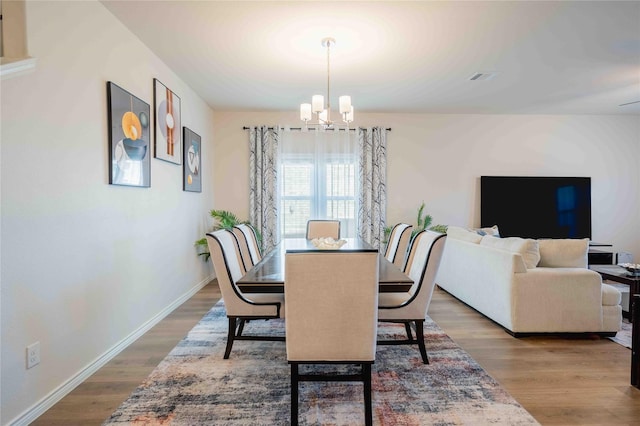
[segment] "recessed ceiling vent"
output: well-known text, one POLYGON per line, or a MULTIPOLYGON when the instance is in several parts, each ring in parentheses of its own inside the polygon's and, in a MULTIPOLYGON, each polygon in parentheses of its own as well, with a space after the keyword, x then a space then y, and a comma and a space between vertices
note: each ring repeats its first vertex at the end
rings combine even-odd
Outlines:
POLYGON ((474 81, 479 81, 490 80, 494 78, 498 73, 493 71, 485 71, 483 72, 477 72, 472 75, 469 79, 469 80, 474 81))

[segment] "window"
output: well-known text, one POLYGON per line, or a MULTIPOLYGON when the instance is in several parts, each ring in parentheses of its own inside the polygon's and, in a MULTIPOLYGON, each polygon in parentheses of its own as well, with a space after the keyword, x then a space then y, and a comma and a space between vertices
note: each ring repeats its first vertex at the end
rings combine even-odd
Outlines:
POLYGON ((356 237, 356 227, 358 175, 355 135, 344 132, 291 132, 286 132, 281 143, 280 168, 280 226, 282 236, 286 238, 295 237, 304 237, 308 219, 338 219, 341 223, 341 237, 356 237))

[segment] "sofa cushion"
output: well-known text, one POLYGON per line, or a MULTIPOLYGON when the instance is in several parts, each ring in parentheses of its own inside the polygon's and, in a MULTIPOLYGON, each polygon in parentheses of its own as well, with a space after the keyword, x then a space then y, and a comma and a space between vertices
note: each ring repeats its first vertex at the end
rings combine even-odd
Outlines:
POLYGON ((531 239, 525 239, 517 237, 499 238, 487 235, 482 238, 480 245, 482 245, 509 251, 511 252, 520 254, 525 262, 527 269, 534 269, 537 265, 540 259, 540 255, 538 247, 538 241, 531 239))
POLYGON ((564 267, 587 268, 588 260, 588 239, 542 239, 538 240, 540 256, 540 261, 538 266, 545 267, 564 267))
POLYGON ((475 232, 464 228, 450 225, 447 229, 447 237, 450 238, 466 241, 478 244, 481 240, 482 236, 475 232))
POLYGON ((620 305, 621 301, 621 294, 619 290, 612 286, 607 284, 602 283, 602 306, 613 306, 620 305))

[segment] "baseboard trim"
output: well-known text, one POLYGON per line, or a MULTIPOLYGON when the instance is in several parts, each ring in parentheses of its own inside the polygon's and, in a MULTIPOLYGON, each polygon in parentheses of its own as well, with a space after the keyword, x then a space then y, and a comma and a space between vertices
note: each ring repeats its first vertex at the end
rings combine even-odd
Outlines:
POLYGON ((20 415, 8 423, 9 426, 27 426, 34 421, 64 397, 126 348, 200 290, 212 280, 214 279, 214 274, 204 279, 134 331, 89 364, 75 375, 62 384, 20 415))

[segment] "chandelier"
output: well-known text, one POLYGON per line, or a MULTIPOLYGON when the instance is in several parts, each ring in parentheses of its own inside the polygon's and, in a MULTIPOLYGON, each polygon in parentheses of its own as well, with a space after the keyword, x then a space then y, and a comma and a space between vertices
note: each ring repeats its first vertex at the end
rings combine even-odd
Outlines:
MULTIPOLYGON (((329 37, 322 39, 322 46, 327 48, 327 102, 325 107, 325 100, 323 95, 312 95, 312 103, 302 103, 300 106, 300 118, 305 124, 306 129, 309 125, 318 126, 326 129, 330 129, 334 128, 334 123, 331 119, 330 82, 330 48, 336 43, 334 38, 329 37), (314 114, 316 118, 315 122, 311 121, 314 114)), ((349 128, 349 123, 353 122, 354 114, 354 109, 352 105, 350 96, 339 96, 339 110, 342 122, 349 128)))

